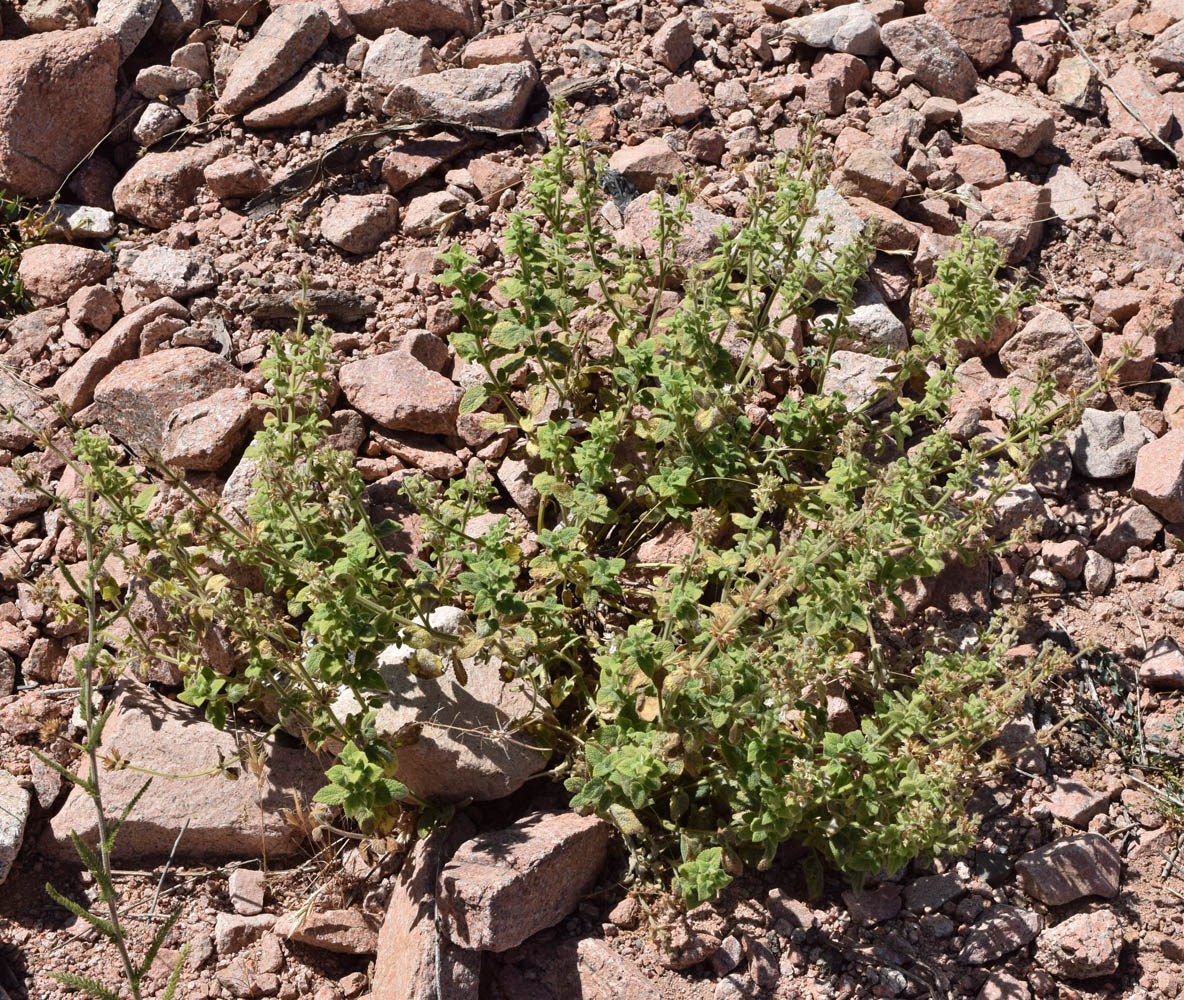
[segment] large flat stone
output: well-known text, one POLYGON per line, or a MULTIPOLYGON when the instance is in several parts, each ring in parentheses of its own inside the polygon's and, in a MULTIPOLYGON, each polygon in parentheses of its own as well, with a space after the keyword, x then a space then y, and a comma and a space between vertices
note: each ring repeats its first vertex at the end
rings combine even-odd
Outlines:
MULTIPOLYGON (((322 764, 304 748, 282 745, 273 737, 264 740, 263 758, 266 764, 262 785, 243 767, 238 781, 217 773, 183 778, 156 778, 122 825, 113 854, 122 861, 168 856, 182 827, 189 822, 174 856, 182 860, 255 859, 264 853, 271 860, 299 855, 296 830, 281 816, 281 809, 291 808, 294 793, 307 802, 325 782, 322 764)), ((233 734, 215 729, 201 714, 158 696, 137 682, 125 679, 116 682, 116 704, 104 731, 100 758, 116 752, 134 766, 168 774, 188 775, 212 770, 221 759, 233 763, 241 749, 233 734)), ((46 854, 60 860, 78 860, 69 834, 72 830, 93 845, 98 833, 92 801, 82 789, 75 787, 60 812, 51 821, 42 844, 46 854)), ((100 782, 108 815, 116 815, 144 782, 145 774, 129 768, 102 772, 100 782)))

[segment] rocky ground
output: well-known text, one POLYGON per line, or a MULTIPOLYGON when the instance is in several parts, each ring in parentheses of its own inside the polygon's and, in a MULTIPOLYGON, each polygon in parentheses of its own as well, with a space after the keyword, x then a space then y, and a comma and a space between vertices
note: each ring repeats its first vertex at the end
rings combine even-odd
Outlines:
MULTIPOLYGON (((523 467, 511 447, 456 420, 465 372, 445 342, 453 321, 433 278, 439 246, 456 238, 496 273, 507 216, 551 134, 547 98, 560 95, 620 176, 605 221, 639 241, 648 229, 645 192, 678 172, 694 175, 698 207, 728 217, 743 209, 753 165, 797 148, 814 120, 834 169, 820 207, 848 237, 878 219, 880 252, 855 320, 861 337, 835 376, 855 393, 876 348, 905 344, 935 262, 964 222, 997 239, 1040 300, 961 368, 953 430, 962 437, 999 433, 1011 390, 1047 363, 1062 391, 1084 390, 1127 349, 1122 389, 1096 398, 1066 445, 1052 449, 1015 511, 1043 522, 1042 536, 1003 558, 946 573, 925 595, 939 613, 983 614, 1026 594, 1038 614, 1018 658, 1048 638, 1084 655, 1000 738, 1011 765, 974 799, 983 824, 975 851, 929 868, 909 868, 854 898, 837 882, 811 899, 790 849, 773 871, 737 881, 719 903, 694 910, 660 950, 620 882, 620 859, 603 825, 568 813, 559 790, 528 778, 538 763, 501 767, 470 753, 449 776, 479 801, 407 857, 336 834, 309 842, 292 795, 314 789, 325 762, 273 740, 262 776, 157 781, 122 837, 117 876, 137 948, 178 902, 186 909, 159 958, 145 996, 156 996, 182 944, 192 945, 178 996, 535 1000, 684 997, 1176 997, 1184 987, 1184 873, 1179 802, 1146 783, 1184 754, 1181 541, 1184 536, 1184 229, 1177 152, 1184 153, 1184 1, 1046 6, 1049 0, 882 0, 813 9, 798 0, 514 4, 504 0, 126 0, 8 0, 0 45, 0 186, 44 204, 57 191, 49 243, 25 251, 18 266, 34 309, 0 331, 0 402, 34 423, 50 421, 52 402, 221 490, 249 441, 267 337, 290 322, 302 274, 314 312, 332 324, 342 394, 333 417, 339 441, 378 490, 408 469, 455 477, 476 457, 494 465, 510 500, 522 502, 523 467)), ((93 822, 85 804, 28 751, 35 746, 73 766, 73 634, 56 624, 27 581, 81 558, 77 540, 9 468, 25 455, 67 496, 78 483, 16 423, 0 422, 0 999, 67 996, 47 973, 57 969, 114 979, 116 957, 43 893, 47 879, 79 898, 95 892, 72 864, 68 832, 93 822)), ((177 678, 162 666, 146 685, 121 680, 107 742, 144 767, 197 772, 237 745, 168 697, 177 678)), ((107 794, 121 802, 128 772, 111 772, 107 794)))

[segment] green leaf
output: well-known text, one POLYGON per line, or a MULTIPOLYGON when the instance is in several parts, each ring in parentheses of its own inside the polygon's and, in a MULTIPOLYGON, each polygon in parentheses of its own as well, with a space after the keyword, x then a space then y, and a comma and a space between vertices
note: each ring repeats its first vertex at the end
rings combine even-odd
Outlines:
POLYGON ((474 413, 482 407, 489 397, 489 389, 484 383, 472 386, 466 390, 461 398, 458 411, 461 415, 474 413))

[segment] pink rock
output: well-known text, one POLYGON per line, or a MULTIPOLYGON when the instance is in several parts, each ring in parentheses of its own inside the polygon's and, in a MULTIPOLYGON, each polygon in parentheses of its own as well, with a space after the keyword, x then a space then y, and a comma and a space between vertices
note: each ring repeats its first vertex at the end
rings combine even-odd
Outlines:
MULTIPOLYGON (((242 377, 237 369, 211 352, 195 347, 164 350, 120 364, 96 386, 94 394, 96 414, 100 422, 111 434, 143 455, 161 453, 169 433, 173 411, 210 397, 220 390, 241 386, 242 377)), ((190 461, 208 465, 209 453, 202 463, 201 428, 188 428, 191 436, 185 437, 186 425, 183 421, 170 445, 190 461)), ((222 426, 215 417, 211 422, 222 426)), ((191 412, 187 420, 196 419, 191 412)))
POLYGON ((532 63, 523 62, 466 69, 453 69, 407 79, 397 85, 383 105, 384 113, 403 120, 438 119, 491 128, 512 129, 519 125, 538 79, 537 71, 532 63))
POLYGON ((217 391, 207 398, 179 407, 169 415, 160 454, 167 464, 175 468, 202 471, 214 471, 225 465, 246 434, 254 412, 250 393, 245 387, 237 386, 217 391))
POLYGON ((1089 896, 1112 898, 1118 893, 1122 864, 1121 858, 1114 846, 1104 837, 1095 832, 1062 838, 1026 854, 1017 860, 1016 869, 1025 892, 1031 897, 1051 906, 1061 906, 1089 896))
POLYGON ((447 378, 430 370, 409 355, 398 353, 390 353, 348 363, 342 366, 339 377, 341 387, 351 405, 384 427, 394 430, 412 430, 430 434, 454 434, 462 390, 447 378))
POLYGON ((395 28, 382 35, 371 43, 362 65, 362 83, 377 95, 377 106, 381 106, 382 102, 397 84, 408 78, 434 72, 436 68, 436 55, 431 43, 426 39, 414 36, 395 28))
POLYGON ((0 41, 0 186, 9 192, 39 199, 52 195, 68 174, 101 140, 109 127, 115 103, 115 86, 119 60, 119 43, 101 28, 81 28, 77 30, 48 32, 17 40, 0 41))
POLYGON ((436 30, 472 35, 480 31, 481 23, 479 5, 468 0, 342 0, 343 6, 359 32, 369 38, 374 38, 393 27, 412 33, 424 33, 436 30))
POLYGON ((1169 522, 1184 522, 1184 430, 1172 430, 1158 439, 1148 443, 1141 448, 1136 461, 1134 481, 1131 490, 1131 496, 1143 503, 1169 522))
POLYGON ((281 916, 274 926, 274 933, 298 943, 337 953, 360 955, 376 953, 378 945, 379 925, 374 919, 364 912, 354 909, 304 912, 298 911, 281 916))
POLYGON ((469 43, 462 52, 461 61, 462 68, 475 68, 482 65, 494 65, 506 63, 527 62, 538 64, 526 32, 515 32, 475 40, 469 43))
MULTIPOLYGON (((1140 503, 1130 503, 1113 516, 1095 540, 1095 549, 1109 560, 1122 560, 1129 547, 1149 548, 1163 527, 1158 517, 1147 507, 1140 503)), ((1089 566, 1087 562, 1086 572, 1088 577, 1089 566)))
POLYGON ((103 285, 89 285, 79 289, 70 296, 66 303, 70 320, 80 327, 84 326, 102 332, 108 330, 119 312, 119 304, 113 293, 103 285))
POLYGON ((367 195, 344 195, 323 217, 320 229, 323 237, 344 251, 356 254, 370 253, 393 233, 398 221, 398 203, 391 195, 378 193, 367 195))
POLYGON ((1064 314, 1043 308, 1017 333, 1003 345, 999 352, 1000 362, 1007 371, 1028 374, 1035 372, 1040 362, 1050 365, 1050 372, 1059 389, 1083 392, 1091 388, 1097 380, 1098 372, 1096 360, 1068 318, 1064 314))
POLYGON ((936 96, 965 101, 974 94, 978 79, 974 66, 953 35, 935 18, 927 13, 888 22, 881 27, 879 37, 897 62, 915 73, 919 83, 936 96))
POLYGON ((1007 169, 1002 157, 996 150, 975 144, 968 143, 955 146, 952 155, 958 175, 966 182, 983 189, 1005 182, 1007 178, 1007 169))
POLYGON ((651 191, 660 182, 667 182, 684 169, 679 156, 664 139, 655 137, 647 140, 638 145, 622 147, 610 157, 608 167, 626 176, 641 192, 651 191))
POLYGON ((494 161, 486 156, 469 162, 467 169, 483 201, 488 205, 496 204, 504 192, 520 184, 523 179, 522 171, 517 167, 494 161))
POLYGON ((482 954, 456 946, 437 931, 435 916, 435 892, 437 875, 462 841, 474 833, 472 824, 461 815, 449 827, 440 827, 414 845, 394 881, 387 910, 378 939, 371 1000, 477 1000, 482 954))
POLYGON ((1036 945, 1036 960, 1052 975, 1074 979, 1085 979, 1107 976, 1117 970, 1124 941, 1122 924, 1114 913, 1106 908, 1097 911, 1078 913, 1041 933, 1036 945))
POLYGON ((981 197, 983 205, 991 211, 992 218, 978 223, 976 230, 995 239, 1004 252, 1009 263, 1018 263, 1039 246, 1043 233, 1043 226, 1051 211, 1049 190, 1046 186, 1033 184, 1025 181, 1012 181, 999 184, 983 191, 981 197))
POLYGON ((229 146, 221 141, 172 152, 149 153, 140 159, 114 188, 112 196, 116 211, 152 228, 163 230, 177 221, 192 203, 198 187, 202 184, 204 168, 227 152, 229 146))
POLYGON ((21 255, 18 274, 24 283, 27 295, 35 305, 44 307, 63 303, 82 287, 103 281, 111 274, 112 264, 111 256, 101 251, 64 244, 49 243, 28 248, 21 255))
POLYGON ((1055 817, 1073 826, 1084 829, 1093 817, 1105 811, 1110 803, 1108 794, 1095 791, 1080 781, 1073 779, 1061 779, 1056 784, 1047 801, 1048 808, 1055 817))
POLYGON ((1047 82, 1057 64, 1056 57, 1049 47, 1021 39, 1014 47, 1011 54, 1011 64, 1026 78, 1043 87, 1047 82))
POLYGON ((1149 264, 1171 270, 1184 269, 1184 241, 1181 237, 1182 225, 1167 190, 1161 186, 1140 184, 1118 204, 1115 214, 1115 222, 1125 238, 1132 243, 1140 257, 1149 264))
POLYGON ((187 317, 186 307, 168 298, 155 301, 128 314, 113 326, 77 361, 60 377, 54 387, 54 392, 72 415, 91 402, 95 388, 104 377, 118 365, 135 357, 138 350, 141 332, 153 321, 163 316, 187 317))
POLYGON ((468 148, 468 140, 442 132, 428 138, 401 142, 391 148, 383 158, 381 173, 391 192, 395 194, 424 178, 468 148))
POLYGON ((875 147, 865 147, 854 151, 847 159, 841 168, 832 175, 831 184, 841 195, 863 197, 889 208, 895 205, 909 188, 916 189, 916 183, 910 174, 895 163, 886 153, 875 147))
POLYGON ((448 190, 443 190, 420 195, 409 202, 406 208, 403 220, 403 230, 407 235, 428 238, 434 237, 448 229, 452 220, 463 211, 464 205, 458 197, 448 190))
MULTIPOLYGON (((290 749, 269 738, 264 741, 265 770, 261 787, 243 767, 243 777, 235 782, 218 773, 178 780, 155 778, 121 828, 113 854, 123 860, 168 856, 187 819, 189 824, 174 854, 178 860, 257 858, 265 849, 268 859, 291 857, 300 853, 296 833, 277 809, 259 809, 259 801, 290 804, 293 792, 308 800, 324 782, 323 771, 313 755, 301 748, 290 749)), ((233 734, 216 730, 200 714, 159 697, 140 684, 126 679, 117 682, 114 710, 104 730, 101 755, 108 756, 114 749, 138 766, 170 774, 193 774, 216 768, 219 760, 235 761, 240 749, 233 734)), ((93 845, 97 833, 93 803, 82 789, 75 787, 60 812, 51 820, 43 845, 50 857, 78 863, 70 837, 71 830, 93 845)), ((141 786, 145 777, 133 769, 107 771, 102 775, 104 798, 110 809, 118 811, 141 786)))
POLYGON ((1184 689, 1184 654, 1174 639, 1166 637, 1158 640, 1147 653, 1139 668, 1139 677, 1142 682, 1152 688, 1177 690, 1184 689))
POLYGON ((259 915, 263 911, 266 884, 265 875, 261 870, 240 867, 231 872, 228 881, 228 894, 236 913, 246 916, 259 915))
POLYGON ((222 113, 232 115, 240 113, 257 103, 293 76, 316 51, 329 35, 331 25, 328 15, 316 3, 292 3, 283 5, 273 11, 236 60, 223 88, 217 106, 222 113))
POLYGON ((250 128, 292 128, 307 124, 320 117, 333 114, 344 106, 347 96, 346 89, 322 67, 314 65, 301 72, 272 94, 269 98, 243 115, 243 124, 250 128))
POLYGON ((214 161, 205 167, 203 175, 207 185, 215 196, 222 200, 252 197, 266 189, 268 182, 267 177, 256 161, 245 154, 232 154, 214 161))
POLYGON ((962 104, 960 109, 962 132, 965 137, 981 145, 1023 157, 1030 157, 1040 148, 1052 142, 1056 134, 1055 120, 1051 114, 1027 101, 999 91, 986 91, 962 104))
POLYGON ((930 0, 925 5, 925 11, 950 32, 978 70, 982 71, 1002 61, 1011 49, 1010 21, 1012 14, 1011 0, 930 0))
POLYGON ((137 94, 150 100, 183 92, 202 85, 202 78, 191 70, 179 67, 160 65, 153 65, 144 68, 137 74, 133 88, 137 94))
POLYGON ((274 9, 285 4, 301 2, 314 2, 324 10, 330 21, 330 30, 333 38, 344 39, 352 38, 357 35, 357 30, 344 8, 340 0, 271 0, 270 6, 274 9))
POLYGON ((482 834, 462 846, 440 873, 437 901, 439 918, 447 935, 455 944, 475 950, 504 951, 518 945, 538 931, 556 924, 571 912, 596 879, 606 857, 609 829, 600 819, 570 813, 530 815, 507 829, 482 834))
POLYGON ((1140 122, 1126 110, 1115 96, 1115 92, 1140 116, 1154 135, 1160 139, 1168 139, 1175 121, 1173 112, 1156 85, 1155 80, 1151 75, 1130 63, 1125 63, 1108 80, 1109 87, 1103 92, 1111 129, 1132 137, 1141 143, 1150 147, 1158 146, 1140 122))
POLYGON ((678 78, 663 89, 663 97, 669 117, 677 124, 685 124, 695 120, 707 110, 707 101, 698 83, 690 78, 678 78))
POLYGON ((694 53, 694 39, 689 22, 685 16, 679 15, 664 22, 651 39, 651 50, 655 59, 672 71, 677 71, 694 53))
POLYGON ((214 941, 219 956, 228 956, 242 950, 272 930, 278 918, 272 914, 243 914, 217 913, 215 920, 214 941))
POLYGON ((843 894, 843 900, 853 919, 862 924, 870 926, 890 919, 898 914, 902 906, 900 886, 887 883, 872 889, 864 889, 859 895, 847 890, 843 894))

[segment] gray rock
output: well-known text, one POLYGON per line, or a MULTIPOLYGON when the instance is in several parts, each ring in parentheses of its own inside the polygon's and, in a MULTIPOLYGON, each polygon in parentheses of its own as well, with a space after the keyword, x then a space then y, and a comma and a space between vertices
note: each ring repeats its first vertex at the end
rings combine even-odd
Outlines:
POLYGON ((133 129, 133 137, 142 147, 150 147, 185 125, 186 119, 179 111, 167 104, 155 102, 147 106, 133 129))
POLYGON ((320 117, 333 114, 343 107, 347 98, 346 88, 321 66, 312 65, 300 72, 261 103, 243 115, 243 124, 250 128, 291 128, 307 124, 320 117))
POLYGON ((381 107, 382 102, 397 84, 408 78, 431 73, 435 70, 435 54, 429 40, 395 29, 381 36, 371 43, 362 66, 362 83, 378 97, 377 106, 381 107))
POLYGON ((894 401, 893 391, 881 382, 896 364, 890 359, 844 350, 833 351, 824 386, 827 393, 841 393, 844 397, 844 406, 850 412, 862 409, 869 415, 874 415, 890 408, 894 401))
POLYGON ((971 965, 985 965, 1009 954, 1030 943, 1041 930, 1042 920, 1038 914, 1008 904, 992 906, 968 933, 958 960, 971 965))
POLYGON ((452 69, 406 79, 396 85, 383 105, 383 112, 399 120, 437 119, 470 125, 511 130, 519 125, 538 79, 534 64, 523 62, 484 66, 473 69, 452 69))
POLYGON ((875 16, 860 3, 851 3, 785 21, 781 26, 783 32, 787 37, 815 48, 822 48, 864 56, 876 55, 881 50, 881 31, 875 16))
MULTIPOLYGON (((380 738, 393 739, 411 727, 418 727, 418 738, 397 749, 398 778, 420 797, 439 797, 450 801, 498 799, 512 793, 545 765, 545 757, 517 728, 518 721, 532 715, 533 701, 523 683, 506 683, 501 676, 502 662, 495 658, 483 663, 474 659, 462 661, 463 685, 454 664, 438 653, 395 644, 380 654, 377 665, 391 693, 390 703, 379 710, 375 723, 380 738)), ((446 619, 438 608, 430 622, 444 632, 460 626, 453 615, 446 619)))
MULTIPOLYGON (((848 336, 840 335, 836 340, 835 348, 859 352, 891 355, 908 348, 908 338, 905 326, 890 309, 874 284, 862 280, 856 283, 855 304, 846 321, 848 336)), ((837 309, 829 305, 816 309, 813 323, 816 337, 826 337, 837 318, 837 309)))
POLYGON ((153 246, 138 255, 128 270, 128 275, 132 283, 153 298, 168 296, 179 300, 213 290, 218 282, 212 259, 208 255, 193 251, 172 249, 159 246, 153 246))
POLYGON ((120 51, 120 62, 125 62, 149 31, 161 8, 161 0, 99 0, 94 21, 95 26, 103 28, 118 39, 120 51))
POLYGON ((1075 466, 1085 476, 1098 479, 1111 479, 1127 475, 1134 470, 1139 450, 1154 437, 1143 425, 1137 412, 1124 413, 1087 408, 1083 412, 1081 425, 1067 436, 1066 442, 1071 452, 1075 466))
POLYGON ((44 208, 45 222, 48 227, 47 235, 54 237, 67 236, 77 239, 109 240, 115 233, 116 222, 114 213, 95 206, 57 203, 44 208))
POLYGON ((1117 970, 1124 941, 1122 924, 1114 913, 1106 908, 1096 911, 1079 913, 1044 931, 1037 942, 1036 959, 1051 975, 1073 979, 1090 979, 1110 975, 1117 970))
POLYGON ((274 914, 259 914, 247 915, 236 913, 218 913, 215 920, 215 930, 214 937, 216 949, 219 955, 227 956, 242 950, 271 930, 278 919, 274 914))
POLYGON ((833 263, 836 253, 850 245, 863 233, 866 224, 840 193, 831 186, 827 186, 817 193, 813 216, 807 221, 802 233, 802 256, 808 255, 811 246, 820 236, 824 223, 829 223, 831 230, 824 238, 824 248, 818 257, 826 263, 833 263))
POLYGON ((4 882, 22 845, 30 808, 30 795, 8 771, 0 768, 0 885, 4 882))
POLYGON ((880 38, 894 59, 915 74, 919 83, 936 96, 964 102, 975 93, 978 77, 973 64, 951 33, 928 13, 887 22, 880 31, 880 38))

